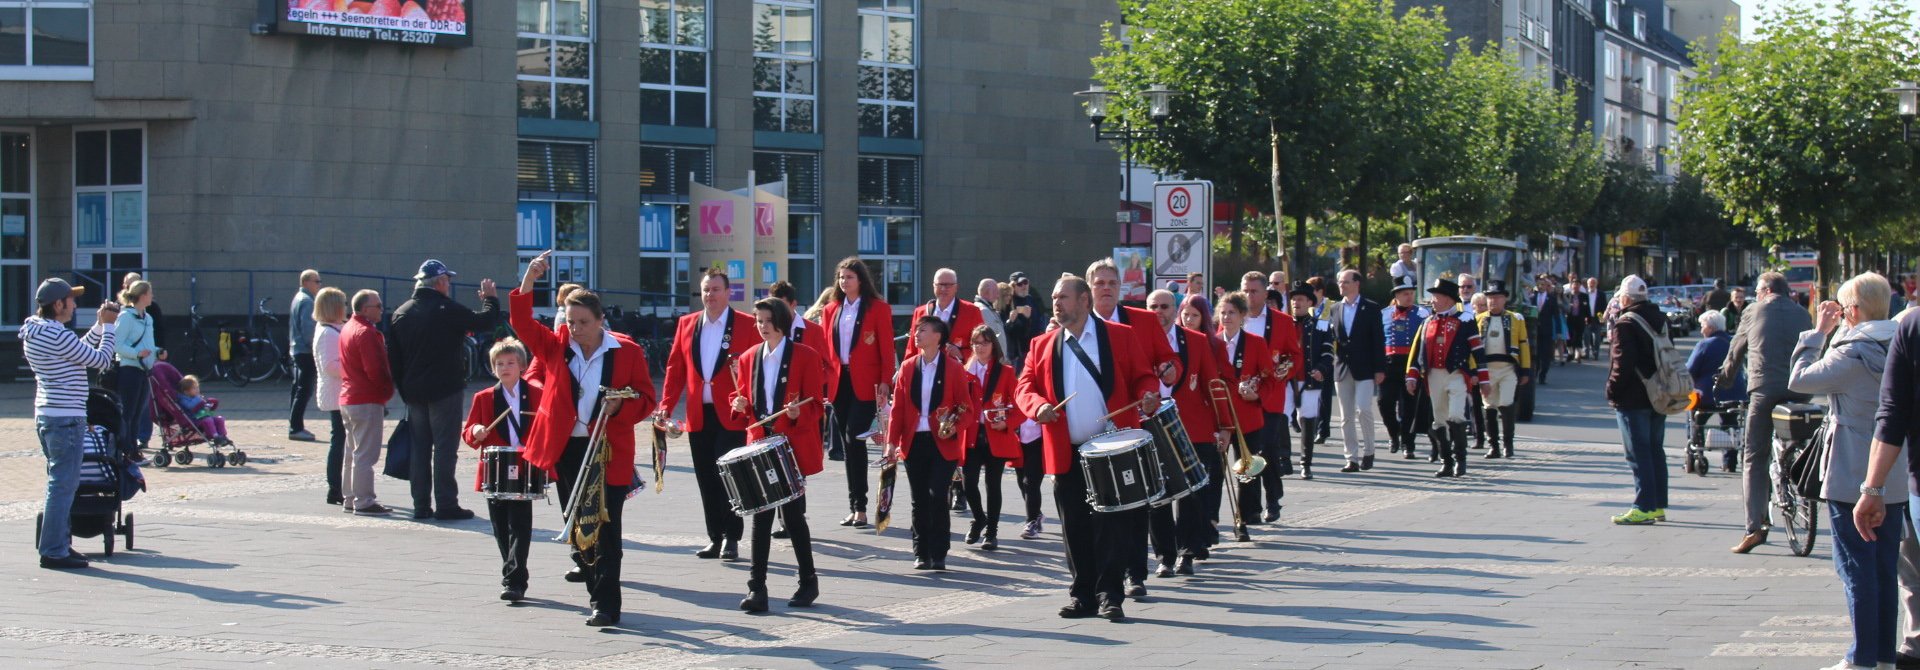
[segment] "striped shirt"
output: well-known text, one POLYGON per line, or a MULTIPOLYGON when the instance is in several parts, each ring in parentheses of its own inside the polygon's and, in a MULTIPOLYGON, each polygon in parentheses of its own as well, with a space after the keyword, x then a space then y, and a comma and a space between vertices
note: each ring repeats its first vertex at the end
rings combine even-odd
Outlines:
POLYGON ((87 368, 109 370, 114 364, 114 325, 97 321, 83 338, 61 323, 34 315, 25 320, 19 331, 27 360, 35 376, 36 386, 35 404, 36 416, 67 417, 86 417, 88 387, 87 368))

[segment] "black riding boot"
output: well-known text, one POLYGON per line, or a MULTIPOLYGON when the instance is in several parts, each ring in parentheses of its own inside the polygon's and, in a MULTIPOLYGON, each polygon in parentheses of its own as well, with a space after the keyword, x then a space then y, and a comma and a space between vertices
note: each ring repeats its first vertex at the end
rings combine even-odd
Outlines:
POLYGON ((1485 440, 1491 446, 1484 457, 1490 459, 1496 459, 1501 457, 1500 408, 1494 407, 1489 407, 1484 411, 1482 421, 1485 428, 1485 440))
POLYGON ((1500 418, 1503 429, 1502 437, 1504 444, 1503 456, 1510 459, 1514 457, 1513 447, 1515 418, 1516 408, 1510 406, 1501 408, 1500 418))
POLYGON ((1453 443, 1453 449, 1455 456, 1455 467, 1453 476, 1458 477, 1465 476, 1467 472, 1467 453, 1468 443, 1465 436, 1466 428, 1466 421, 1452 422, 1449 425, 1453 443))
POLYGON ((1303 479, 1312 479, 1311 467, 1313 458, 1316 436, 1318 435, 1319 419, 1302 418, 1300 422, 1300 447, 1302 451, 1301 470, 1303 479))
POLYGON ((1439 423, 1433 426, 1430 430, 1429 436, 1437 459, 1444 463, 1443 468, 1435 473, 1434 477, 1455 477, 1456 469, 1455 456, 1451 439, 1449 432, 1451 428, 1450 424, 1439 423))

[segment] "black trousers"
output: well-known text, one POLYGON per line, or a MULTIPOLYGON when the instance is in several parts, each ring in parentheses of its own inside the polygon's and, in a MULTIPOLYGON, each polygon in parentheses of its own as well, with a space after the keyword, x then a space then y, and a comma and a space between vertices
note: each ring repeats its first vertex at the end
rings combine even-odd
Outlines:
POLYGON ((326 459, 328 490, 328 500, 341 498, 342 471, 344 458, 346 434, 342 412, 338 410, 329 411, 330 434, 329 439, 329 448, 326 459))
POLYGON ((502 559, 502 587, 525 591, 528 585, 528 571, 527 564, 532 532, 532 501, 488 499, 487 506, 492 528, 502 559))
POLYGON ((1528 333, 1532 339, 1530 343, 1534 350, 1532 359, 1534 363, 1531 372, 1537 382, 1545 383, 1553 366, 1556 343, 1556 324, 1550 321, 1543 320, 1530 324, 1541 330, 1528 333))
POLYGON ((964 487, 966 499, 976 524, 981 524, 990 529, 997 526, 1002 510, 1002 492, 1001 481, 1007 460, 992 456, 987 437, 983 429, 967 453, 964 466, 964 487), (985 493, 985 505, 983 510, 982 489, 985 493), (983 483, 981 474, 985 475, 983 483))
POLYGON ((144 429, 150 436, 152 425, 152 389, 147 369, 137 366, 117 366, 114 371, 114 377, 122 408, 121 425, 111 427, 118 432, 116 446, 121 451, 130 453, 144 446, 147 441, 139 438, 144 429))
POLYGON ((1246 435, 1247 443, 1254 454, 1264 456, 1269 462, 1268 470, 1273 470, 1275 479, 1282 476, 1294 474, 1293 455, 1293 448, 1287 426, 1291 419, 1289 415, 1284 413, 1263 413, 1263 428, 1259 431, 1250 432, 1246 435))
POLYGON ((849 507, 851 511, 864 511, 869 502, 868 465, 869 459, 866 441, 855 438, 870 429, 877 409, 875 401, 861 401, 855 396, 851 377, 850 366, 843 366, 833 404, 835 424, 834 429, 844 445, 845 466, 848 485, 849 507))
POLYGON ((1291 434, 1284 415, 1268 415, 1280 417, 1278 421, 1267 425, 1247 436, 1249 445, 1266 445, 1264 453, 1254 452, 1267 460, 1267 466, 1253 481, 1241 483, 1239 487, 1239 503, 1244 521, 1253 522, 1261 514, 1263 501, 1267 507, 1278 509, 1284 496, 1284 485, 1280 470, 1286 462, 1287 455, 1281 452, 1289 443, 1291 434))
POLYGON ((1388 379, 1386 383, 1376 385, 1376 403, 1379 415, 1393 444, 1398 445, 1411 444, 1412 436, 1418 432, 1410 427, 1417 426, 1417 410, 1414 406, 1415 396, 1407 392, 1402 374, 1407 366, 1407 355, 1389 355, 1387 361, 1388 379))
POLYGON ((312 353, 294 355, 294 373, 290 393, 290 405, 289 432, 305 430, 304 419, 308 405, 314 396, 317 380, 315 357, 312 353))
POLYGON ((956 463, 946 459, 939 450, 932 433, 922 432, 915 434, 905 462, 905 466, 912 505, 912 541, 915 557, 932 561, 944 561, 951 545, 951 516, 948 508, 949 492, 956 463))
POLYGON ((744 520, 732 511, 731 501, 717 466, 717 460, 728 452, 745 444, 745 432, 726 430, 721 424, 714 404, 701 404, 704 422, 701 430, 689 434, 690 452, 704 515, 706 533, 710 542, 718 543, 725 539, 737 541, 743 536, 744 520))
POLYGON ((1086 484, 1081 464, 1076 460, 1069 471, 1055 476, 1054 495, 1065 547, 1065 555, 1071 575, 1070 596, 1085 607, 1097 606, 1103 600, 1118 605, 1124 597, 1123 587, 1126 570, 1124 532, 1118 515, 1094 512, 1086 498, 1086 484))
POLYGON ((1042 501, 1041 486, 1045 476, 1044 467, 1043 443, 1040 439, 1022 444, 1023 452, 1022 466, 1017 469, 1017 484, 1024 499, 1026 520, 1033 523, 1042 517, 1042 501))
POLYGON ((816 575, 811 547, 810 529, 805 516, 806 500, 804 495, 774 510, 767 510, 754 515, 750 548, 752 562, 749 585, 750 590, 764 589, 772 541, 771 533, 776 513, 780 516, 794 548, 798 577, 802 579, 812 578, 816 575))
MULTIPOLYGON (((621 530, 624 504, 629 486, 608 485, 604 486, 608 519, 600 528, 597 546, 598 559, 594 565, 584 565, 576 553, 573 560, 587 578, 585 585, 590 597, 590 607, 597 612, 620 613, 622 602, 620 580, 622 557, 621 530)), ((559 459, 556 483, 564 514, 571 502, 572 489, 586 457, 588 437, 572 437, 559 459)), ((609 464, 609 474, 620 465, 609 464)))
POLYGON ((1223 482, 1223 464, 1216 445, 1212 443, 1197 443, 1195 447, 1199 458, 1209 476, 1209 483, 1204 487, 1156 511, 1151 527, 1154 552, 1164 561, 1170 561, 1177 555, 1194 556, 1200 550, 1209 548, 1218 541, 1214 522, 1219 510, 1223 482))

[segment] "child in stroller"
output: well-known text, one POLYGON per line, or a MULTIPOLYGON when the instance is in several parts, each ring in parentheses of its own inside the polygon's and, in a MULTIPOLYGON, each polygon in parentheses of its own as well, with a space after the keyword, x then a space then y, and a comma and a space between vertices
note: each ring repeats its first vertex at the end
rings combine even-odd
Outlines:
POLYGON ((219 403, 218 399, 201 394, 200 380, 194 375, 187 375, 179 382, 176 402, 198 429, 215 446, 231 446, 233 442, 228 437, 224 418, 214 413, 219 403))

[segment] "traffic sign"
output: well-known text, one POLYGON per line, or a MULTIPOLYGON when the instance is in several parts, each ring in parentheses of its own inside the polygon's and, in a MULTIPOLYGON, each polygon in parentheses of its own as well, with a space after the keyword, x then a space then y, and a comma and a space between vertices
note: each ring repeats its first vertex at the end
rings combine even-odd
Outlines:
POLYGON ((1153 268, 1156 286, 1165 286, 1168 280, 1184 281, 1188 273, 1199 272, 1210 282, 1213 191, 1211 182, 1202 180, 1188 181, 1161 181, 1154 184, 1154 219, 1153 268))
POLYGON ((1155 183, 1154 230, 1193 229, 1207 228, 1211 222, 1212 210, 1212 184, 1207 181, 1164 181, 1155 183))

